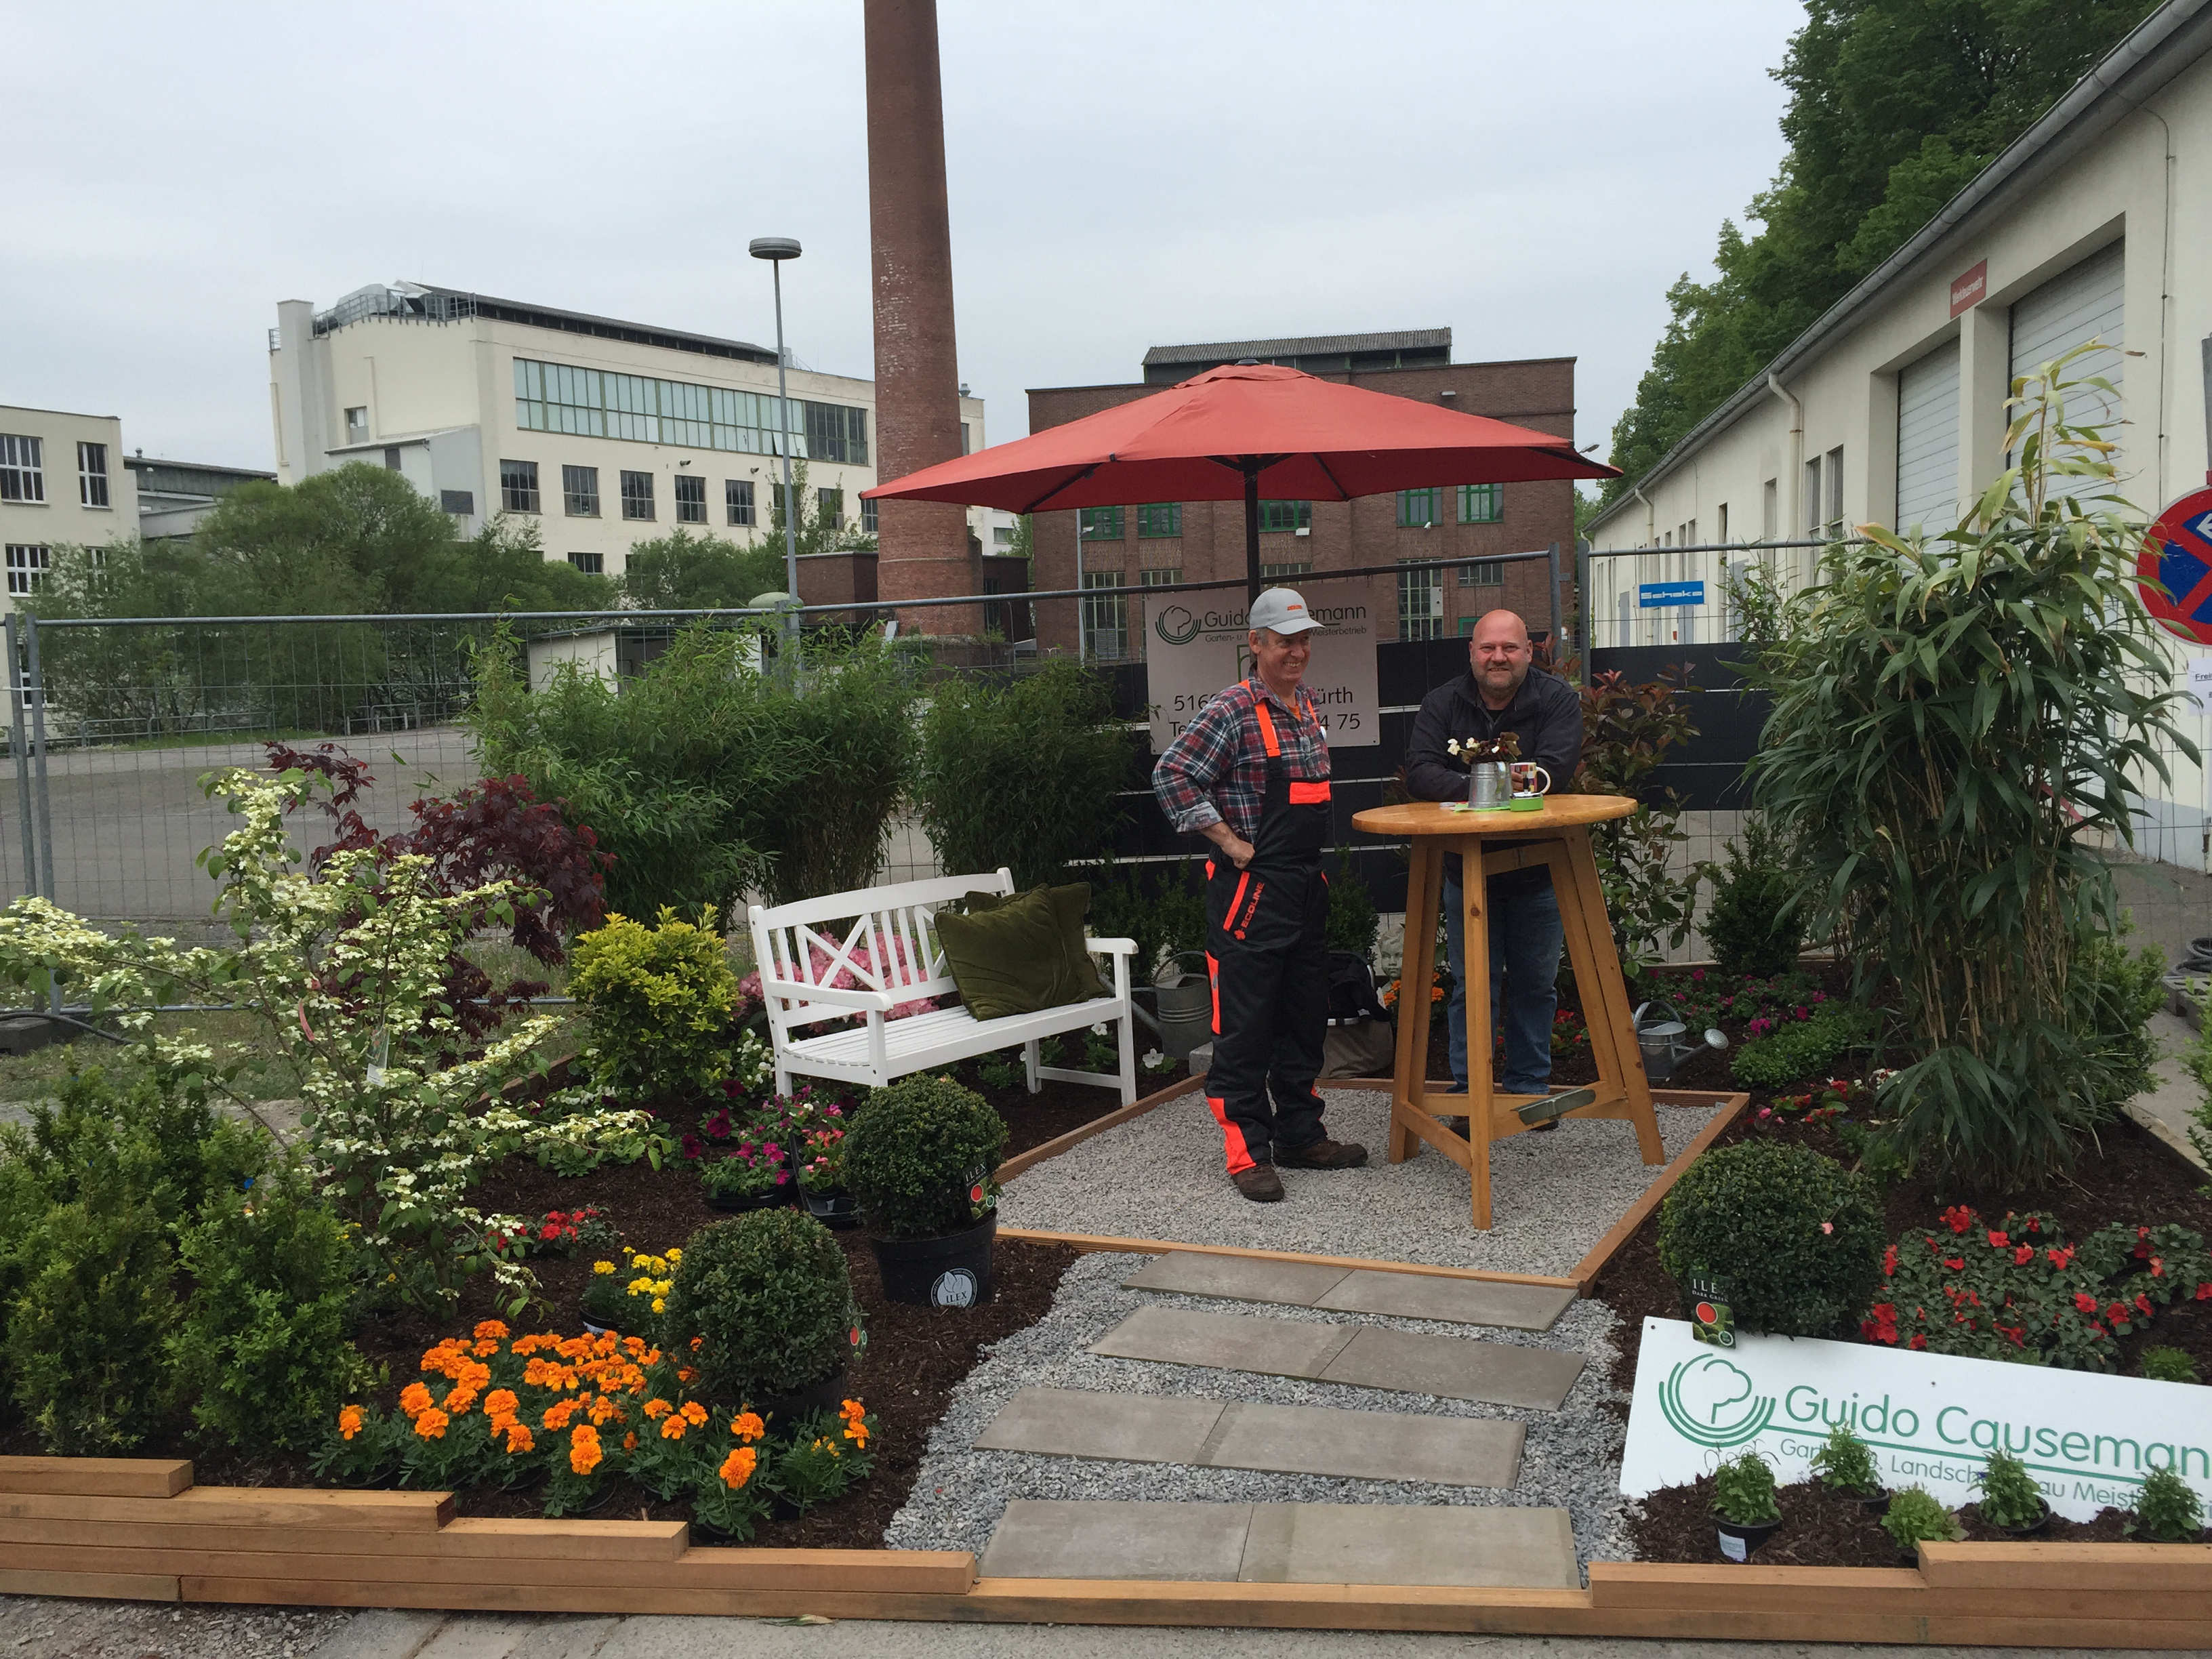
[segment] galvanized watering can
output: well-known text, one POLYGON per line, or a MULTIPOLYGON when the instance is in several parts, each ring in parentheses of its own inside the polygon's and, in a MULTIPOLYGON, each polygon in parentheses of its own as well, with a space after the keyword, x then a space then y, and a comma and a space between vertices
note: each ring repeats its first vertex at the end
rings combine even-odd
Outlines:
POLYGON ((1717 1028, 1708 1028, 1698 1042, 1686 1042, 1687 1029, 1683 1021, 1666 1018, 1666 1011, 1648 1002, 1635 1009, 1632 1019, 1648 1080, 1664 1083, 1684 1061, 1704 1049, 1724 1050, 1729 1046, 1726 1035, 1717 1028))

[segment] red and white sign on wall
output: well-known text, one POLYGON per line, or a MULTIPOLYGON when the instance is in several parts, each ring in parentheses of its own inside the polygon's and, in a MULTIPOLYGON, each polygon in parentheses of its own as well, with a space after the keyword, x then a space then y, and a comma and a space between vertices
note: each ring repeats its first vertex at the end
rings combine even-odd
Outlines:
POLYGON ((2196 644, 2212 645, 2212 485, 2186 494, 2169 505, 2148 529, 2138 562, 2139 592, 2150 615, 2169 631, 2196 644))
POLYGON ((1981 302, 1987 292, 1987 262, 1985 258, 1954 279, 1949 289, 1949 314, 1954 319, 1981 302))

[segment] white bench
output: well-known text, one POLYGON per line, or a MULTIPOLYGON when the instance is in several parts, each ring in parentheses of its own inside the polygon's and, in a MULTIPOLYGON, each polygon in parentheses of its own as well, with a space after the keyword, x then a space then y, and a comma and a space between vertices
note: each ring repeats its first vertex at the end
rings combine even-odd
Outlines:
POLYGON ((750 906, 750 931, 771 1031, 777 1091, 788 1095, 793 1073, 879 1088, 902 1076, 1020 1044, 1024 1048, 1027 1088, 1036 1093, 1043 1079, 1118 1087, 1124 1104, 1136 1099, 1134 1046, 1130 1010, 1129 959, 1137 947, 1130 939, 1085 939, 1091 954, 1113 957, 1112 994, 1025 1014, 981 1021, 957 1004, 891 1020, 885 1014, 901 1003, 957 994, 933 925, 937 908, 969 893, 1012 894, 1012 873, 1004 866, 992 874, 949 877, 855 890, 772 907, 750 906), (1118 1025, 1119 1075, 1042 1066, 1039 1040, 1103 1023, 1118 1025), (839 1028, 805 1036, 807 1027, 838 1021, 839 1028), (854 983, 849 989, 833 983, 848 973, 854 983))

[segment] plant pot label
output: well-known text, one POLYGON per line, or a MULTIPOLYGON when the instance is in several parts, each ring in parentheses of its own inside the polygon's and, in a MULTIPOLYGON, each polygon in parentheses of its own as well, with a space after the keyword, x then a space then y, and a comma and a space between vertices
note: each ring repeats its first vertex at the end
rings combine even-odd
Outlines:
POLYGON ((1729 1291, 1725 1282, 1718 1276, 1701 1268, 1689 1273, 1686 1285, 1692 1299, 1692 1334, 1698 1342, 1728 1349, 1735 1346, 1729 1291))
POLYGON ((979 1287, 975 1274, 968 1268, 951 1268, 938 1275, 931 1287, 932 1305, 943 1308, 967 1308, 975 1305, 979 1287))
POLYGON ((1730 1561, 1741 1564, 1748 1561, 1749 1546, 1746 1537, 1723 1530, 1718 1534, 1718 1546, 1722 1555, 1730 1561))

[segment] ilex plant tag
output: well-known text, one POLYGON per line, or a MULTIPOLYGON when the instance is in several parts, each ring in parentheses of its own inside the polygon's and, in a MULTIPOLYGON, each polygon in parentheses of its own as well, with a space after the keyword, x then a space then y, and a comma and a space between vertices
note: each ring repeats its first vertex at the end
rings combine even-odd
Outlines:
POLYGON ((1697 1341, 1722 1348, 1735 1347, 1735 1340, 1729 1290, 1723 1279, 1700 1268, 1689 1273, 1687 1283, 1693 1303, 1690 1314, 1693 1337, 1697 1341))

